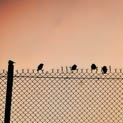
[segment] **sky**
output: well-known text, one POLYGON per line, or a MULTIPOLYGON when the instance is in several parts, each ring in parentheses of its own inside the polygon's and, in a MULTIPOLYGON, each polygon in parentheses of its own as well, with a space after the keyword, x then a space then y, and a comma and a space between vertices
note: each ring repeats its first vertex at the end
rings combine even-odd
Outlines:
MULTIPOLYGON (((58 69, 62 66, 70 66, 74 64, 77 64, 79 68, 89 68, 92 63, 94 63, 100 67, 104 65, 111 65, 115 68, 122 68, 123 64, 123 4, 123 0, 0 0, 0 69, 7 69, 8 61, 10 59, 16 62, 15 69, 36 69, 40 63, 44 63, 44 69, 47 70, 54 68, 58 69)), ((84 85, 82 82, 82 88, 81 87, 75 84, 78 91, 82 90, 82 94, 90 89, 94 90, 97 94, 95 92, 94 99, 97 101, 104 97, 105 100, 109 96, 111 90, 112 95, 112 99, 115 100, 118 95, 120 100, 120 96, 122 92, 118 90, 122 88, 121 81, 117 84, 116 80, 113 85, 111 81, 108 82, 111 88, 107 89, 102 83, 95 83, 95 87, 91 85, 94 84, 94 81, 88 82, 87 80, 84 85), (105 88, 108 94, 105 96, 101 94, 105 88), (100 94, 100 98, 96 99, 100 94), (117 92, 117 96, 115 93, 112 92, 117 92), (86 84, 88 88, 85 88, 86 84), (113 86, 116 84, 118 86, 113 86)), ((38 92, 35 88, 32 92, 32 88, 27 88, 26 87, 27 86, 30 87, 33 83, 30 84, 29 81, 24 84, 28 92, 34 93, 34 92, 39 93, 41 87, 38 92)), ((25 93, 22 83, 18 85, 15 81, 15 87, 17 84, 17 88, 15 90, 22 87, 21 93, 25 93)), ((115 103, 119 105, 119 104, 116 100, 114 104, 109 100, 109 104, 105 101, 107 104, 115 107, 115 103)), ((117 117, 117 111, 114 110, 115 115, 107 108, 113 117, 117 117)), ((55 86, 56 97, 59 96, 57 92, 61 91, 58 85, 58 91, 55 86)), ((93 98, 93 91, 90 91, 89 96, 93 98)), ((96 104, 97 103, 95 100, 95 105, 100 107, 100 103, 96 104)), ((47 80, 45 84, 51 86, 47 80)), ((45 95, 45 86, 42 86, 44 90, 44 97, 45 95)), ((71 89, 70 93, 76 89, 71 89)), ((84 102, 84 106, 86 102, 83 97, 84 102)), ((52 99, 52 92, 50 96, 52 99)), ((73 98, 72 102, 75 99, 71 96, 73 98)), ((15 102, 17 101, 15 97, 15 102)), ((36 105, 38 103, 35 101, 36 105)), ((62 96, 59 97, 62 99, 62 96)), ((59 83, 55 83, 56 85, 59 83)), ((42 101, 39 102, 42 103, 42 101)), ((99 113, 100 116, 100 110, 99 113)))
POLYGON ((93 62, 99 66, 106 65, 111 65, 114 67, 118 67, 122 68, 123 64, 123 27, 123 0, 51 0, 1 0, 0 3, 0 69, 6 69, 8 60, 10 59, 16 62, 15 66, 17 70, 18 69, 27 68, 34 69, 41 63, 45 63, 44 69, 59 68, 62 66, 70 66, 74 64, 77 64, 79 68, 88 68, 93 62))

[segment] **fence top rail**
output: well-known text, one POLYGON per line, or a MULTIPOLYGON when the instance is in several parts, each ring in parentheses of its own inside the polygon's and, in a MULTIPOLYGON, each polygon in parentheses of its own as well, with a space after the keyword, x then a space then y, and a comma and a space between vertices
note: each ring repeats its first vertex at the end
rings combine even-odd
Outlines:
MULTIPOLYGON (((71 70, 69 67, 64 67, 66 68, 61 67, 60 69, 55 69, 47 70, 49 71, 43 70, 37 71, 37 69, 21 69, 17 70, 19 69, 15 70, 14 69, 14 73, 102 73, 101 70, 102 69, 92 70, 88 68, 86 70, 85 68, 79 69, 72 71, 71 70)), ((123 73, 123 68, 119 68, 109 69, 109 67, 107 73, 123 73)), ((6 74, 7 72, 8 71, 4 69, 0 69, 0 75, 4 73, 6 74)))
MULTIPOLYGON (((22 73, 39 73, 37 74, 46 73, 44 74, 51 73, 95 73, 93 74, 98 73, 102 74, 101 70, 97 70, 85 69, 79 69, 72 71, 68 69, 64 70, 58 69, 52 69, 48 71, 46 71, 42 70, 38 71, 35 69, 23 69, 19 70, 15 70, 14 72, 15 74, 22 73)), ((111 69, 113 70, 108 70, 107 73, 123 73, 123 69, 111 69)), ((0 75, 5 74, 7 74, 8 71, 4 69, 2 70, 0 70, 0 75)))
MULTIPOLYGON (((105 78, 101 77, 45 77, 31 76, 14 76, 14 78, 38 78, 42 79, 40 78, 49 79, 68 79, 81 80, 107 80, 105 79, 110 80, 123 80, 123 76, 122 78, 120 77, 110 77, 106 78, 105 76, 105 78)), ((2 78, 6 78, 7 80, 7 76, 0 76, 0 80, 2 78)))
MULTIPOLYGON (((23 70, 15 70, 14 73, 14 78, 42 78, 47 79, 45 78, 50 79, 98 79, 96 80, 103 79, 116 79, 114 80, 118 79, 123 80, 123 69, 115 69, 111 71, 109 71, 105 74, 102 74, 101 71, 92 71, 89 69, 80 69, 73 71, 67 70, 53 69, 50 71, 38 71, 34 69, 32 70, 26 69, 28 70, 24 69, 21 69, 23 70)), ((1 72, 0 70, 0 78, 7 78, 7 72, 6 70, 2 70, 1 72)))

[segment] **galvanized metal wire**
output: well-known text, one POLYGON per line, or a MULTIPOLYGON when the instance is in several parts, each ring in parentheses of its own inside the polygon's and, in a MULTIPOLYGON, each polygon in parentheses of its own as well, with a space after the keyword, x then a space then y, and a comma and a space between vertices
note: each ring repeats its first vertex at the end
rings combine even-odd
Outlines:
POLYGON ((5 106, 6 90, 7 76, 6 71, 4 70, 2 71, 0 71, 0 123, 2 123, 4 120, 5 106))
MULTIPOLYGON (((123 71, 116 71, 105 74, 98 72, 85 71, 81 70, 75 71, 58 70, 49 72, 38 72, 34 70, 32 71, 27 70, 27 71, 21 70, 23 71, 16 71, 14 75, 14 80, 12 100, 11 115, 11 123, 123 123, 123 71)), ((0 119, 3 119, 4 111, 4 107, 6 80, 5 74, 3 74, 4 77, 1 79, 0 77, 0 92, 4 92, 1 97, 0 107, 2 111, 0 109, 0 119)))

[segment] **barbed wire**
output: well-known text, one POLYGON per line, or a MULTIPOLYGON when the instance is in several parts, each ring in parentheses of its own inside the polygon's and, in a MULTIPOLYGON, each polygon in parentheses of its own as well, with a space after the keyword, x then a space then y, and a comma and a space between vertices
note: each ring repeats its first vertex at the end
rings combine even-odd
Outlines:
MULTIPOLYGON (((103 79, 108 79, 115 80, 119 79, 123 80, 123 78, 98 78, 100 77, 92 78, 82 77, 78 78, 68 77, 45 77, 31 76, 14 76, 14 78, 42 78, 46 79, 47 78, 52 79, 50 78, 55 79, 81 79, 79 80, 84 79, 82 80, 87 79, 91 79, 89 80, 98 79, 96 80, 103 79)), ((0 78, 3 78, 8 76, 1 76, 0 78)))

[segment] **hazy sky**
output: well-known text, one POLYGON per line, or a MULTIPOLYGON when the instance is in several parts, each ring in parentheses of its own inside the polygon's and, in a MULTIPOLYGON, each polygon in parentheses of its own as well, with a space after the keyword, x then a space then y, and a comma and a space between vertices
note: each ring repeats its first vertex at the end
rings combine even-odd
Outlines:
POLYGON ((61 66, 71 65, 75 63, 79 65, 80 68, 84 67, 88 67, 93 62, 100 66, 104 64, 107 65, 111 65, 117 67, 123 67, 123 4, 123 0, 14 0, 9 0, 9 2, 6 0, 1 0, 0 3, 0 68, 6 68, 7 66, 8 59, 13 59, 16 63, 16 69, 25 68, 36 68, 38 64, 42 62, 45 63, 45 69, 55 68, 59 68, 61 66))

